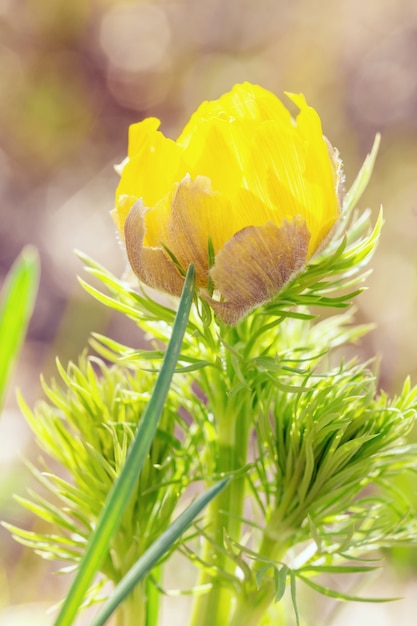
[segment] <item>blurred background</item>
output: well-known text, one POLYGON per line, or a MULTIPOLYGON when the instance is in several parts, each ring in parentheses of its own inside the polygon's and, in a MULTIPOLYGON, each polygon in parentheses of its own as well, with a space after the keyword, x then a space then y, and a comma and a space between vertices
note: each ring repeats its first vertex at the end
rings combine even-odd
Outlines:
MULTIPOLYGON (((358 320, 376 322, 377 328, 358 348, 364 358, 381 354, 381 386, 391 393, 398 391, 407 373, 417 383, 417 318, 417 4, 412 0, 168 0, 162 1, 70 0, 0 0, 0 283, 25 243, 35 244, 41 255, 42 271, 40 289, 28 337, 0 424, 0 518, 29 527, 32 521, 11 501, 13 492, 24 493, 28 475, 21 458, 37 459, 38 453, 16 406, 14 388, 18 384, 30 404, 39 396, 39 374, 52 375, 57 353, 63 362, 76 358, 93 330, 133 343, 137 341, 135 329, 108 313, 85 294, 75 278, 83 267, 72 251, 77 247, 119 275, 126 263, 109 214, 118 180, 112 166, 126 156, 128 125, 150 115, 160 117, 164 133, 175 138, 200 101, 214 98, 244 79, 266 87, 281 97, 284 91, 303 92, 321 116, 325 134, 341 152, 349 188, 377 132, 382 132, 382 143, 373 177, 360 206, 384 207, 385 227, 366 292, 358 300, 358 320)), ((0 624, 26 624, 22 606, 42 601, 39 624, 48 623, 42 610, 60 597, 66 581, 50 575, 50 568, 36 556, 23 550, 0 528, 0 624)), ((380 625, 411 622, 405 602, 390 608, 348 606, 331 623, 339 626, 369 614, 380 625)), ((404 553, 395 560, 388 586, 390 596, 415 594, 412 565, 416 554, 404 553)), ((31 606, 31 624, 35 624, 37 609, 31 606)))

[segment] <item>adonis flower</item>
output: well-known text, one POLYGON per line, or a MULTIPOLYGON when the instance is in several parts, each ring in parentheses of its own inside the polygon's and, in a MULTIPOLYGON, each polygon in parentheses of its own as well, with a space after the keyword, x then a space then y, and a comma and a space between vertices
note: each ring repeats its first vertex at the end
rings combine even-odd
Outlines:
POLYGON ((173 295, 181 294, 184 274, 191 263, 195 265, 198 292, 213 308, 221 320, 232 325, 251 310, 273 298, 290 279, 301 270, 326 239, 340 215, 339 193, 340 177, 338 156, 323 136, 319 115, 306 102, 303 95, 288 95, 299 111, 295 119, 277 97, 260 87, 246 83, 236 86, 217 100, 203 103, 194 114, 177 140, 167 139, 158 129, 160 120, 149 118, 130 127, 128 156, 120 167, 121 179, 117 191, 114 219, 124 239, 130 264, 142 283, 173 295))

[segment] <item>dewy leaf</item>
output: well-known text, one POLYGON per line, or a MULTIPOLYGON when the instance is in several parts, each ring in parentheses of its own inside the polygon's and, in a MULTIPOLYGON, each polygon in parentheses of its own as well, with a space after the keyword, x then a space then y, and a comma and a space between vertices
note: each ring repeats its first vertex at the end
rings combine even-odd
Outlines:
POLYGON ((3 403, 7 385, 13 367, 25 335, 27 327, 33 308, 37 290, 39 277, 39 261, 37 251, 31 247, 25 247, 15 262, 10 271, 4 284, 0 300, 0 344, 1 348, 0 367, 0 412, 3 403))
POLYGON ((110 491, 98 520, 96 529, 92 535, 80 564, 77 575, 64 602, 54 626, 70 626, 73 622, 84 596, 107 552, 110 541, 116 530, 134 489, 153 440, 171 383, 172 378, 181 349, 184 335, 187 325, 194 292, 194 269, 191 265, 188 270, 182 295, 172 331, 172 335, 165 356, 150 402, 147 406, 121 473, 110 491))

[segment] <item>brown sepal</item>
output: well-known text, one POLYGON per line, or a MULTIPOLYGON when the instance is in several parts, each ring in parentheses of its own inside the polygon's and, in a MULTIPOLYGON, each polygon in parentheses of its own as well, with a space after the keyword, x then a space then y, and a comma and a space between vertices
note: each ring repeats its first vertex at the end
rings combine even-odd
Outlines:
POLYGON ((216 255, 215 263, 210 272, 216 290, 223 300, 215 300, 207 295, 201 294, 212 307, 221 320, 230 325, 235 324, 250 311, 273 298, 291 278, 306 265, 310 234, 303 217, 297 216, 290 222, 285 220, 280 227, 271 222, 261 226, 249 226, 235 234, 216 255))
POLYGON ((144 213, 147 211, 140 199, 132 208, 129 213, 126 220, 124 229, 125 235, 125 241, 129 262, 137 277, 148 286, 153 288, 175 296, 180 296, 184 281, 175 267, 174 263, 167 257, 162 247, 148 247, 143 245, 145 232, 144 213))

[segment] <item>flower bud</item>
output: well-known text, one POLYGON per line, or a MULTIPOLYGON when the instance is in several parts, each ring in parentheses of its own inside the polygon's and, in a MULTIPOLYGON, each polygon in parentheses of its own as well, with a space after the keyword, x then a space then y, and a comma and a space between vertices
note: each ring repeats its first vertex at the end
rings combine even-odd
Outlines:
POLYGON ((129 261, 136 275, 147 285, 173 295, 181 294, 183 278, 190 263, 195 265, 198 292, 213 308, 221 320, 233 325, 251 310, 273 298, 294 275, 301 271, 315 252, 322 246, 340 215, 339 188, 341 183, 340 164, 336 153, 323 136, 319 117, 301 95, 288 95, 300 111, 295 120, 277 97, 262 88, 246 83, 238 85, 215 101, 204 102, 193 115, 178 139, 174 142, 158 131, 159 121, 152 117, 130 127, 128 156, 119 168, 122 177, 116 195, 114 219, 125 241, 129 261))

